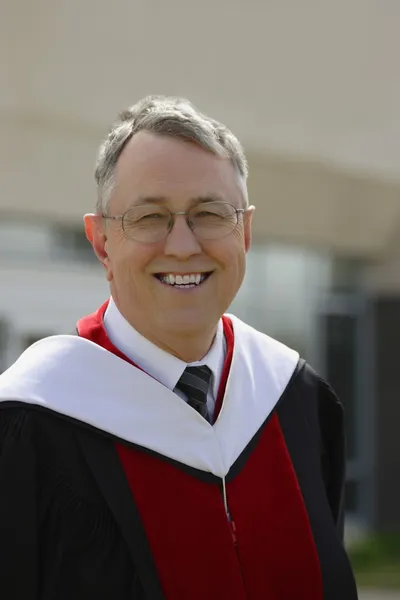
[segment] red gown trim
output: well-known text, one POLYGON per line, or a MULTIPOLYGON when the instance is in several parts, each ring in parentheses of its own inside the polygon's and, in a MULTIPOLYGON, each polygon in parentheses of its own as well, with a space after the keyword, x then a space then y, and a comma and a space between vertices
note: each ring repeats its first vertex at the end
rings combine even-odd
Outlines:
MULTIPOLYGON (((223 499, 222 480, 171 462, 153 453, 130 447, 120 443, 116 445, 130 488, 143 522, 163 589, 167 600, 187 600, 190 589, 190 600, 218 600, 225 598, 232 600, 323 600, 322 579, 318 557, 303 499, 276 412, 274 411, 260 433, 257 443, 251 451, 245 448, 242 454, 247 454, 244 466, 226 484, 228 507, 232 523, 228 520, 223 499)), ((108 339, 103 323, 103 316, 108 303, 104 303, 98 312, 78 322, 78 333, 134 365, 108 339)), ((224 330, 227 346, 227 353, 216 405, 216 419, 221 408, 234 349, 234 333, 230 318, 223 317, 224 330)))

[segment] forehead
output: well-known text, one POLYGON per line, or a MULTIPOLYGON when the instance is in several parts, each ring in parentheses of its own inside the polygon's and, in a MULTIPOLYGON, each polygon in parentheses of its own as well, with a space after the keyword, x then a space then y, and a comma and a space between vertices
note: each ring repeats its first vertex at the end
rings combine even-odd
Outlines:
POLYGON ((164 197, 173 202, 185 202, 194 197, 215 195, 238 206, 241 198, 241 191, 237 174, 230 160, 210 153, 194 143, 181 140, 167 136, 153 134, 148 132, 140 132, 131 139, 124 149, 117 163, 115 174, 115 192, 112 199, 121 210, 141 199, 148 197, 164 197))

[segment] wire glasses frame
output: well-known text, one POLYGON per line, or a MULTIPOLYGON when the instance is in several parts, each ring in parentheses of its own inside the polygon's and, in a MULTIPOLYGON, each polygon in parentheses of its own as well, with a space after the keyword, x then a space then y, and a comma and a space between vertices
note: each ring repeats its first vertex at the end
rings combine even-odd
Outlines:
POLYGON ((123 232, 127 238, 143 243, 155 243, 163 240, 170 234, 175 222, 175 216, 186 216, 186 221, 188 226, 198 239, 209 240, 218 239, 226 236, 233 232, 239 223, 239 216, 247 210, 243 208, 239 209, 228 203, 216 201, 197 204, 186 211, 170 211, 167 207, 147 204, 139 205, 129 209, 121 215, 113 216, 102 214, 103 219, 121 221, 123 232))

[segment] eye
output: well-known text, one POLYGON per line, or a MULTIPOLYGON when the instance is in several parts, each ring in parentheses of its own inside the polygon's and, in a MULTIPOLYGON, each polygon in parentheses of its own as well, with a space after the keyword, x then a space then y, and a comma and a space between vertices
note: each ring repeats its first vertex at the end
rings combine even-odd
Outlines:
POLYGON ((211 210, 203 210, 196 212, 195 217, 197 219, 212 219, 219 219, 223 218, 223 216, 220 212, 211 210))
POLYGON ((149 220, 161 218, 165 218, 165 216, 164 214, 156 213, 150 213, 152 214, 143 215, 143 216, 138 219, 141 220, 149 220))
POLYGON ((131 210, 126 213, 125 221, 131 225, 140 224, 147 224, 158 220, 159 221, 164 220, 169 217, 167 216, 164 211, 155 209, 138 207, 131 210))

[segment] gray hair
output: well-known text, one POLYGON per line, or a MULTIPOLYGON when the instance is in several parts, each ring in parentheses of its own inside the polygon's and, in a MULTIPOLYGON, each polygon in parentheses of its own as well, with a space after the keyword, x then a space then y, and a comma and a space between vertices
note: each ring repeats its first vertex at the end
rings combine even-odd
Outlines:
POLYGON ((206 150, 218 156, 229 158, 235 168, 243 191, 244 206, 248 207, 246 179, 248 174, 247 163, 243 149, 240 143, 233 133, 225 126, 201 113, 186 98, 158 96, 148 96, 120 114, 100 147, 96 162, 95 177, 98 189, 98 196, 96 208, 98 214, 105 213, 113 190, 116 164, 125 146, 133 136, 140 131, 146 131, 158 134, 171 136, 196 143, 206 150))

